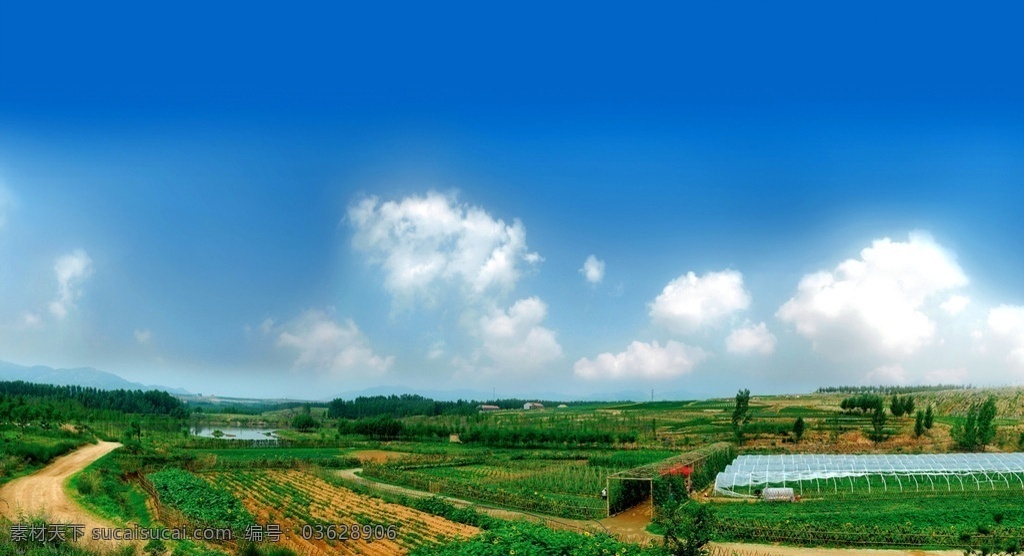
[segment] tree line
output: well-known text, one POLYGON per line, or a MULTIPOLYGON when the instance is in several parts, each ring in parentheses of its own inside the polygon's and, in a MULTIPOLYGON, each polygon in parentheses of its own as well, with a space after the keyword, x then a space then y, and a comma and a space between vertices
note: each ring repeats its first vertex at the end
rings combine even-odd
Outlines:
MULTIPOLYGON (((468 416, 478 413, 482 404, 493 405, 503 409, 522 409, 525 403, 538 400, 512 398, 483 402, 472 400, 440 401, 414 394, 392 395, 360 396, 352 400, 337 398, 328 403, 328 418, 358 419, 386 415, 394 417, 454 415, 468 416)), ((544 405, 553 407, 561 402, 543 401, 544 405)), ((572 406, 572 401, 566 403, 572 406)))
POLYGON ((87 413, 108 411, 148 415, 165 415, 177 418, 187 417, 188 411, 182 402, 166 392, 155 390, 107 390, 73 385, 61 386, 29 383, 21 381, 2 381, 0 385, 0 421, 21 422, 44 419, 51 420, 81 418, 87 413))
POLYGON ((879 394, 883 395, 904 394, 919 392, 925 392, 949 390, 954 390, 973 389, 974 385, 940 384, 934 385, 904 386, 889 385, 853 386, 839 386, 821 387, 816 390, 816 393, 838 393, 861 394, 879 394))

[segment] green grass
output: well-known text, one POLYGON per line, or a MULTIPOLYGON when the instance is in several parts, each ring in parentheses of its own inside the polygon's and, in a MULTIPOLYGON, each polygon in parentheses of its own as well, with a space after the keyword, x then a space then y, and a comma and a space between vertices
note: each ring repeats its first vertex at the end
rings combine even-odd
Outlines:
POLYGON ((45 429, 36 427, 17 428, 10 426, 0 428, 0 485, 18 477, 29 474, 43 467, 54 459, 69 452, 86 443, 95 442, 95 438, 90 433, 75 433, 58 429, 45 429))
POLYGON ((118 524, 135 523, 143 527, 152 526, 152 518, 146 504, 148 497, 138 486, 124 479, 120 461, 120 454, 116 451, 102 457, 82 471, 72 476, 65 488, 70 496, 88 510, 118 524), (87 483, 91 488, 84 488, 87 483))
POLYGON ((954 495, 929 496, 906 493, 901 497, 805 500, 798 503, 728 502, 713 504, 720 522, 719 539, 796 544, 842 546, 851 545, 887 547, 891 546, 959 547, 992 539, 1009 542, 1024 526, 1024 512, 1019 511, 1024 498, 1020 493, 1003 492, 954 495))

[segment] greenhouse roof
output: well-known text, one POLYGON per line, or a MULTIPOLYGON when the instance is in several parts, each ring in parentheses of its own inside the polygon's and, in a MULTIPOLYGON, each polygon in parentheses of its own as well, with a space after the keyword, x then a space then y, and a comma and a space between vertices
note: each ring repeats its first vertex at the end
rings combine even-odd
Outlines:
POLYGON ((727 494, 736 494, 735 489, 781 484, 792 482, 878 475, 956 476, 972 474, 1024 474, 1024 453, 964 453, 960 454, 929 454, 913 455, 895 454, 873 455, 829 455, 809 454, 787 455, 747 455, 739 457, 717 476, 715 483, 716 492, 727 494))

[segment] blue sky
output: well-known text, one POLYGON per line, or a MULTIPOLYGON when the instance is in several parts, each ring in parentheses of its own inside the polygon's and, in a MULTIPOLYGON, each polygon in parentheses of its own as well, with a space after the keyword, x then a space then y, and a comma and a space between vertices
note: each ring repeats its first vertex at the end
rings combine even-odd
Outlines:
POLYGON ((163 11, 134 5, 53 9, 8 5, 0 7, 0 359, 26 364, 99 367, 139 381, 223 394, 319 398, 374 385, 495 390, 502 395, 644 391, 727 395, 744 386, 760 392, 806 391, 828 384, 949 382, 1016 385, 1024 379, 1024 223, 1024 32, 1024 7, 1006 2, 956 8, 934 4, 688 8, 649 5, 624 11, 577 6, 451 7, 328 10, 186 5, 163 11))

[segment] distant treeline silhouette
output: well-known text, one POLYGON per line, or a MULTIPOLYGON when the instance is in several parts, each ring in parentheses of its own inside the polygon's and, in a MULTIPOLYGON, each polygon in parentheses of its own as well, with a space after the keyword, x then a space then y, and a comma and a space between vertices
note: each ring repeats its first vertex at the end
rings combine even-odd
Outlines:
POLYGON ((37 384, 20 381, 0 381, 0 421, 64 418, 81 416, 87 411, 112 411, 130 414, 168 415, 179 418, 187 416, 188 412, 183 403, 168 393, 156 390, 103 390, 96 388, 70 385, 64 386, 37 384))
POLYGON ((887 395, 948 390, 974 389, 974 385, 942 384, 935 385, 897 386, 893 385, 847 386, 839 386, 821 387, 816 390, 816 393, 840 393, 863 394, 874 394, 887 395))
MULTIPOLYGON (((473 400, 439 401, 413 394, 382 396, 360 396, 353 400, 335 399, 328 404, 328 418, 358 419, 386 415, 398 418, 411 416, 472 415, 478 413, 481 405, 492 405, 502 409, 522 409, 525 403, 539 401, 534 399, 519 399, 513 398, 482 402, 473 400)), ((548 407, 554 407, 561 402, 543 401, 541 403, 548 407)), ((574 402, 564 402, 570 405, 574 402)))

